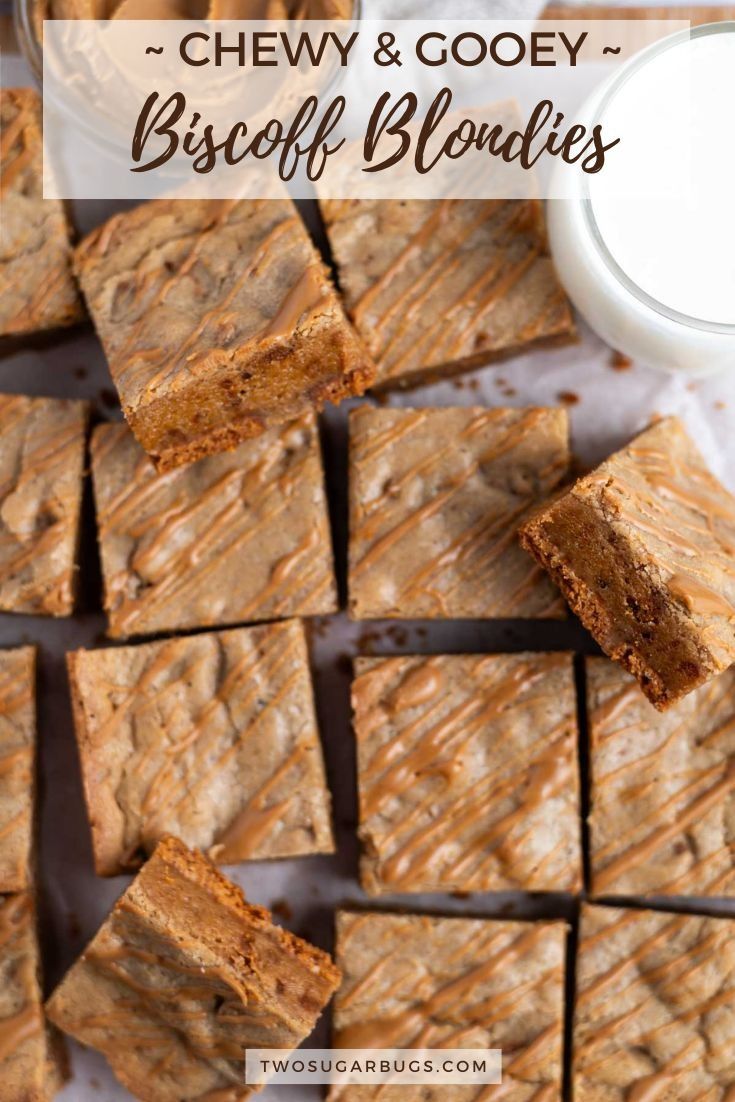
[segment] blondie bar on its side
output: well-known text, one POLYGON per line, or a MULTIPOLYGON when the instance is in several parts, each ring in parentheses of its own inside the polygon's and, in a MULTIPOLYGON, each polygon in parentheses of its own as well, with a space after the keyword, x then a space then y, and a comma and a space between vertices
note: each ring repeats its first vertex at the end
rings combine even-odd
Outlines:
POLYGON ((567 413, 560 409, 498 409, 476 408, 392 409, 363 406, 350 413, 350 506, 349 605, 352 618, 448 618, 563 617, 564 602, 539 567, 529 560, 517 543, 517 528, 531 509, 555 491, 567 476, 569 461, 567 413))
POLYGON ((585 1102, 628 1102, 653 1099, 699 1102, 707 1097, 729 1102, 735 1091, 735 921, 731 919, 583 905, 578 950, 573 1046, 574 1097, 585 1102))
POLYGON ((84 314, 71 268, 70 230, 62 201, 43 198, 43 152, 40 96, 31 88, 5 88, 0 91, 0 191, 2 198, 2 217, 0 221, 0 336, 14 336, 71 325, 81 320, 84 314))
POLYGON ((368 893, 424 891, 576 891, 582 886, 578 783, 576 701, 571 656, 562 654, 448 655, 425 657, 357 658, 352 693, 357 744, 362 882, 368 893))
POLYGON ((72 615, 76 586, 76 566, 83 487, 86 426, 89 408, 87 402, 1 394, 0 402, 0 611, 65 616, 72 615))
POLYGON ((98 874, 115 875, 140 865, 163 835, 171 833, 223 863, 333 851, 330 807, 314 706, 306 642, 301 622, 291 621, 123 647, 77 651, 67 655, 76 729, 98 874))
POLYGON ((40 967, 35 910, 32 892, 0 896, 0 1096, 4 1102, 50 1102, 67 1078, 67 1067, 65 1047, 59 1035, 46 1024, 40 980, 40 967))
POLYGON ((321 207, 348 311, 378 365, 377 385, 404 386, 464 371, 537 345, 570 341, 575 332, 571 309, 555 273, 546 242, 541 205, 535 200, 368 200, 322 200, 321 207))
POLYGON ((16 892, 30 888, 33 882, 33 860, 36 790, 36 719, 35 696, 36 650, 31 646, 10 650, 0 650, 0 893, 16 892))
POLYGON ((333 613, 338 607, 324 479, 316 418, 309 412, 288 425, 272 429, 233 452, 204 459, 185 468, 160 475, 124 424, 99 425, 92 437, 92 466, 109 634, 117 639, 184 629, 333 613))
POLYGON ((185 464, 210 454, 234 448, 245 439, 323 405, 363 391, 373 378, 374 366, 347 319, 327 273, 291 200, 250 201, 156 200, 114 217, 84 240, 76 251, 76 270, 106 355, 126 418, 138 440, 160 470, 185 464))
POLYGON ((571 607, 607 654, 635 675, 648 699, 662 710, 735 662, 735 498, 714 478, 677 417, 668 417, 655 423, 546 507, 541 507, 521 527, 521 541, 561 589, 571 607))
POLYGON ((608 659, 587 658, 587 709, 590 734, 591 794, 590 832, 592 893, 597 896, 733 896, 735 887, 735 667, 707 683, 661 714, 641 694, 635 679, 608 659))
MULTIPOLYGON (((438 918, 421 915, 357 912, 337 913, 337 961, 345 976, 334 1003, 334 1048, 500 1048, 503 1052, 503 1086, 496 1089, 445 1084, 420 1087, 422 1102, 466 1102, 485 1093, 518 1102, 561 1102, 566 926, 561 921, 524 922, 489 919, 438 918)), ((396 1099, 413 1088, 378 1086, 333 1087, 329 1102, 377 1102, 395 1093, 396 1099)))
POLYGON ((246 1048, 295 1048, 307 1037, 339 982, 340 974, 327 954, 273 924, 267 910, 247 903, 240 890, 218 873, 207 860, 174 838, 165 838, 48 1001, 48 1016, 64 1031, 105 1055, 119 1081, 142 1102, 203 1102, 206 1098, 238 1102, 254 1092, 243 1080, 246 1048))

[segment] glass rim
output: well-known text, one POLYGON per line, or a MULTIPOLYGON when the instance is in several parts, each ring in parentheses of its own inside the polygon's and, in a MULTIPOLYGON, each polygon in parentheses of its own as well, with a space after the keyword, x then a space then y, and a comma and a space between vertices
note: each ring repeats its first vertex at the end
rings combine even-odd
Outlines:
MULTIPOLYGON (((735 336, 735 323, 714 321, 696 317, 677 310, 661 302, 642 288, 622 268, 611 252, 600 230, 593 208, 590 193, 589 181, 585 179, 583 183, 582 206, 588 228, 600 255, 608 268, 620 283, 641 303, 667 319, 686 326, 708 332, 735 336)), ((714 34, 735 33, 735 20, 727 20, 703 25, 675 32, 641 51, 631 64, 625 66, 607 89, 595 109, 592 125, 600 123, 604 112, 624 85, 649 62, 666 51, 694 38, 707 37, 714 34)))

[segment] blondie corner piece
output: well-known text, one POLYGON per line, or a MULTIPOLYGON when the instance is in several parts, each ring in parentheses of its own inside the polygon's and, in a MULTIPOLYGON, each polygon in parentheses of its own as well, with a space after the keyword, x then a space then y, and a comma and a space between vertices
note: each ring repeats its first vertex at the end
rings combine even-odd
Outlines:
POLYGON ((0 1096, 4 1102, 50 1102, 68 1077, 65 1047, 61 1037, 46 1024, 40 980, 40 963, 33 896, 30 891, 12 895, 0 895, 0 1096))
POLYGON ((547 248, 540 204, 536 201, 462 200, 327 200, 320 203, 348 311, 378 366, 376 383, 381 386, 414 385, 429 378, 456 374, 540 344, 568 342, 575 334, 571 308, 558 281, 547 248))
POLYGON ((43 150, 41 120, 41 99, 35 90, 28 88, 8 88, 0 90, 0 188, 3 209, 0 221, 0 337, 16 336, 70 325, 82 320, 84 312, 72 272, 70 230, 62 201, 43 198, 43 150))
POLYGON ((10 650, 0 650, 0 893, 18 892, 32 887, 36 791, 36 715, 35 698, 36 648, 29 646, 10 650))
POLYGON ((333 613, 338 608, 331 539, 316 418, 309 412, 288 425, 274 428, 231 453, 209 457, 185 468, 159 475, 125 424, 99 425, 92 437, 92 465, 109 635, 122 638, 194 628, 333 613))
POLYGON ((361 393, 372 380, 374 368, 342 309, 328 275, 290 199, 262 201, 152 201, 118 215, 87 237, 76 250, 76 269, 131 428, 160 471, 234 447, 273 424, 286 422, 325 403, 361 393))
POLYGON ((89 407, 87 402, 0 394, 0 587, 0 610, 26 614, 68 616, 72 614, 76 587, 76 568, 83 486, 86 429, 89 407))
POLYGON ((641 694, 634 678, 605 658, 587 659, 587 691, 592 789, 590 824, 592 891, 595 896, 644 896, 735 897, 735 846, 732 839, 735 822, 735 667, 727 671, 661 714, 641 694))
POLYGON ((485 408, 393 409, 363 406, 350 413, 350 529, 349 608, 353 619, 564 617, 564 601, 540 569, 522 551, 516 537, 517 527, 532 509, 557 489, 567 475, 569 460, 567 412, 559 409, 489 409, 485 408))
POLYGON ((173 838, 166 838, 119 901, 79 960, 72 967, 47 1004, 49 1016, 63 1031, 105 1054, 119 1081, 143 1102, 203 1102, 213 1098, 236 1102, 254 1092, 244 1084, 245 1049, 252 1047, 295 1048, 308 1036, 339 982, 340 974, 327 954, 273 924, 267 910, 247 903, 238 887, 226 880, 206 859, 173 838))
MULTIPOLYGON (((485 1088, 490 1099, 495 1093, 514 1102, 561 1102, 566 925, 561 921, 525 922, 340 911, 337 916, 337 959, 344 976, 334 1007, 334 1047, 451 1048, 503 1049, 503 1088, 485 1088)), ((393 1093, 392 1087, 333 1087, 329 1102, 375 1102, 393 1093)), ((421 1102, 440 1102, 485 1096, 481 1087, 422 1086, 421 1102)), ((395 1098, 411 1088, 395 1088, 395 1098)))
POLYGON ((314 706, 306 642, 302 623, 291 621, 132 646, 73 652, 68 657, 75 721, 98 875, 114 875, 138 866, 164 834, 175 834, 189 845, 204 850, 219 863, 333 852, 330 807, 314 706))
POLYGON ((357 750, 363 885, 369 893, 436 891, 577 891, 582 887, 577 754, 576 698, 571 656, 522 654, 376 658, 357 658, 352 692, 357 750))
POLYGON ((735 500, 709 471, 678 418, 668 417, 654 424, 545 508, 541 508, 521 527, 521 541, 561 589, 571 607, 605 652, 637 677, 644 693, 659 710, 667 707, 732 664, 735 659, 735 500))
POLYGON ((577 983, 573 1045, 574 1098, 588 1102, 669 1102, 702 1102, 705 1098, 729 1102, 735 1095, 735 920, 729 919, 583 905, 577 958, 577 983))

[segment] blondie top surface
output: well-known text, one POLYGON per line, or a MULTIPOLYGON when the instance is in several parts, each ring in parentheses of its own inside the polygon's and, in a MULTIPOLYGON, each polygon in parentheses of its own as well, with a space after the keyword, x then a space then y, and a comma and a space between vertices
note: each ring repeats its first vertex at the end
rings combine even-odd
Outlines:
POLYGON ((4 1102, 50 1102, 66 1078, 66 1065, 64 1049, 59 1040, 46 1026, 40 982, 40 966, 32 892, 0 896, 0 1096, 4 1102))
POLYGON ((2 218, 0 222, 0 336, 13 336, 70 325, 82 319, 83 309, 72 273, 69 224, 61 201, 43 198, 43 152, 40 96, 31 88, 5 88, 0 91, 0 193, 2 201, 2 218))
POLYGON ((367 892, 542 890, 575 891, 581 887, 576 701, 571 655, 520 654, 377 658, 357 658, 352 693, 358 756, 360 835, 363 844, 362 881, 367 892))
POLYGON ((592 890, 595 895, 735 896, 735 667, 724 673, 661 714, 641 694, 634 679, 607 659, 587 659, 587 691, 592 783, 590 826, 592 890))
MULTIPOLYGON (((420 1048, 424 1047, 501 1048, 503 1052, 503 1089, 496 1092, 509 1102, 561 1102, 566 927, 563 922, 522 922, 355 912, 337 912, 337 959, 344 976, 334 1006, 334 1045, 339 1048, 420 1048)), ((386 1097, 400 1101, 406 1088, 364 1087, 336 1088, 331 1096, 343 1102, 361 1102, 386 1097)), ((424 1102, 478 1102, 478 1087, 423 1087, 424 1102)))
POLYGON ((656 706, 663 709, 730 665, 735 658, 735 500, 711 474, 678 418, 668 417, 655 423, 544 509, 540 509, 522 529, 522 542, 550 572, 574 610, 604 650, 637 677, 645 693, 656 706))
POLYGON ((244 1051, 248 1047, 295 1047, 309 1034, 341 977, 327 954, 273 924, 267 910, 247 903, 240 890, 219 874, 206 859, 173 838, 166 838, 116 905, 107 920, 49 1000, 48 1014, 63 1030, 105 1054, 120 1082, 144 1102, 235 1101, 252 1093, 243 1086, 244 1051))
POLYGON ((76 561, 83 485, 85 442, 88 402, 0 394, 0 611, 65 616, 73 612, 76 574, 76 561))
POLYGON ((35 819, 36 725, 35 691, 36 649, 30 646, 11 650, 0 650, 0 893, 15 892, 31 887, 33 877, 32 856, 35 819))
POLYGON ((85 239, 76 251, 76 270, 110 366, 126 418, 142 446, 161 470, 184 464, 208 454, 229 449, 273 424, 288 421, 309 410, 363 391, 375 373, 368 356, 346 318, 322 262, 291 200, 261 201, 152 201, 116 216, 85 239))
POLYGON ((98 874, 111 876, 139 865, 164 834, 172 833, 223 863, 333 851, 330 807, 314 706, 306 640, 301 622, 292 621, 131 646, 70 653, 68 660, 77 735, 98 874))
POLYGON ((578 950, 573 1056, 575 1098, 589 1102, 689 1102, 731 1102, 735 1089, 735 923, 728 919, 584 905, 578 950))
POLYGON ((269 431, 231 453, 209 457, 183 469, 159 475, 124 424, 98 426, 92 437, 92 465, 109 635, 118 638, 242 622, 332 613, 338 609, 331 540, 318 431, 314 414, 305 414, 290 424, 269 431))
POLYGON ((572 338, 574 331, 572 313, 549 258, 540 204, 534 201, 462 200, 352 200, 322 201, 321 207, 348 311, 378 366, 378 385, 405 385, 471 368, 540 343, 572 338))
POLYGON ((350 412, 350 529, 349 568, 350 612, 353 618, 458 618, 563 617, 565 604, 542 571, 519 547, 515 531, 531 508, 557 488, 569 471, 568 416, 562 409, 496 409, 478 408, 394 409, 363 406, 350 412))

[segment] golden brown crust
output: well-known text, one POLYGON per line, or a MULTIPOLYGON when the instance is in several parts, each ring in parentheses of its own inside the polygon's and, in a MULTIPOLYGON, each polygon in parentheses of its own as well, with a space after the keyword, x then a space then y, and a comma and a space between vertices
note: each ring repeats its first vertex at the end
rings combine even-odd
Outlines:
POLYGON ((2 133, 2 153, 0 157, 0 189, 3 211, 0 221, 0 336, 13 336, 74 324, 82 319, 83 311, 71 270, 70 230, 63 205, 59 200, 44 199, 40 96, 31 88, 12 88, 0 90, 0 129, 2 133))
POLYGON ((34 842, 36 811, 36 724, 35 691, 36 647, 0 651, 0 893, 17 892, 31 888, 33 882, 34 842))
POLYGON ((485 408, 381 409, 363 406, 350 413, 350 614, 357 619, 384 617, 415 618, 563 617, 563 601, 538 568, 530 563, 517 544, 515 530, 520 521, 565 479, 569 465, 567 412, 557 409, 490 410, 485 408))
POLYGON ((378 366, 377 383, 380 387, 416 385, 432 378, 455 374, 539 345, 569 341, 575 337, 572 313, 549 259, 540 205, 536 201, 454 200, 326 200, 321 207, 347 308, 378 366))
POLYGON ((352 692, 357 749, 363 886, 371 894, 399 891, 577 891, 581 886, 581 857, 576 749, 576 700, 571 659, 568 655, 519 655, 358 658, 352 692))
POLYGON ((316 419, 308 412, 289 425, 273 429, 231 454, 208 457, 189 467, 160 475, 124 425, 101 425, 93 434, 91 452, 98 527, 110 636, 124 638, 176 630, 335 612, 337 605, 330 532, 316 419))
POLYGON ((664 709, 729 666, 735 657, 735 500, 711 474, 677 418, 660 420, 546 507, 538 509, 520 528, 521 543, 554 579, 570 605, 606 653, 635 675, 654 706, 664 709))
POLYGON ((223 449, 325 404, 364 391, 375 371, 345 316, 325 269, 290 199, 264 201, 152 201, 115 217, 89 235, 75 251, 76 270, 106 354, 129 426, 159 469, 166 470, 223 449))
POLYGON ((201 856, 173 837, 166 837, 48 1002, 48 1015, 62 1029, 105 1054, 120 1081, 145 1102, 186 1102, 217 1097, 234 1102, 253 1093, 242 1081, 243 1058, 246 1047, 296 1047, 308 1034, 341 978, 327 954, 274 925, 265 909, 247 904, 241 891, 201 856), (130 1036, 130 1046, 120 1042, 130 1036))
POLYGON ((114 875, 139 866, 165 832, 174 834, 221 864, 334 851, 326 783, 313 700, 305 635, 300 622, 287 622, 179 638, 136 646, 77 652, 67 655, 76 729, 98 875, 114 875))

